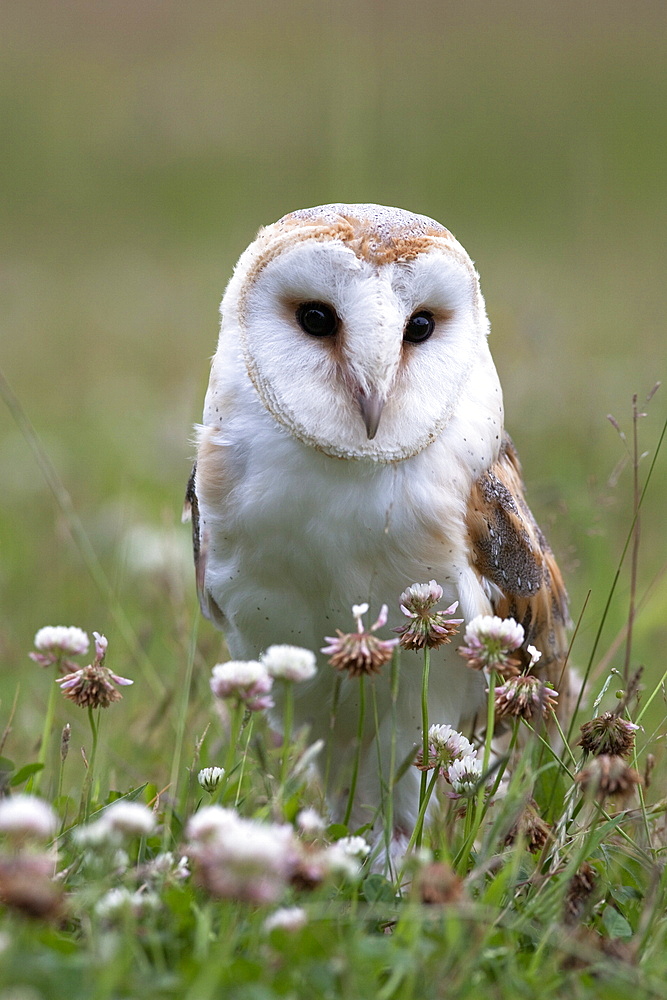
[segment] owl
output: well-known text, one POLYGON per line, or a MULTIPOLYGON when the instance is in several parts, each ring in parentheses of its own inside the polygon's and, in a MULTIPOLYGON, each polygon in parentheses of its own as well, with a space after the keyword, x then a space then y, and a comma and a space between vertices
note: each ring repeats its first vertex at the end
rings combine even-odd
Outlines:
MULTIPOLYGON (((320 651, 325 637, 352 626, 351 606, 368 603, 372 615, 385 603, 398 612, 398 595, 413 583, 436 580, 443 590, 443 605, 459 601, 458 615, 467 621, 483 613, 515 618, 525 628, 525 641, 543 652, 535 671, 559 687, 561 711, 566 711, 566 593, 554 558, 525 501, 519 460, 503 425, 503 395, 487 343, 489 324, 476 270, 464 247, 438 221, 403 210, 369 204, 333 204, 292 212, 262 230, 238 261, 221 304, 222 323, 198 438, 197 458, 186 496, 192 511, 197 584, 203 613, 223 631, 233 659, 256 659, 270 644, 285 643, 320 651)), ((323 656, 317 676, 297 688, 296 723, 309 724, 311 737, 333 741, 333 811, 344 796, 353 754, 361 752, 353 827, 373 821, 381 796, 380 770, 388 761, 394 711, 396 760, 404 760, 421 740, 421 653, 402 652, 400 697, 393 709, 387 676, 374 678, 378 730, 370 712, 360 751, 356 751, 358 682, 346 677, 340 688, 334 727, 330 727, 335 673, 323 656)), ((485 680, 456 654, 456 641, 432 651, 428 719, 463 731, 472 728, 485 702, 485 680)), ((413 828, 418 806, 419 772, 409 767, 393 791, 394 844, 401 845, 413 828)))

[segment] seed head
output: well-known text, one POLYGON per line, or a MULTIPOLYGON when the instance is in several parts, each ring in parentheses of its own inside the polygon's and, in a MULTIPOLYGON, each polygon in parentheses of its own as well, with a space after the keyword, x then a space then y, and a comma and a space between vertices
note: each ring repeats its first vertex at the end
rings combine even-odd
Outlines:
POLYGON ((581 727, 581 736, 579 743, 586 753, 597 755, 602 754, 626 758, 631 755, 635 744, 635 731, 640 727, 610 712, 606 712, 585 723, 581 727))
POLYGON ((417 890, 422 902, 429 905, 450 904, 459 902, 463 896, 463 881, 448 864, 441 862, 432 862, 424 866, 417 876, 417 890))
POLYGON ((555 710, 558 693, 535 676, 526 674, 511 678, 502 685, 496 688, 494 693, 496 717, 514 716, 528 721, 533 719, 536 715, 546 718, 555 710))
POLYGON ((91 664, 68 673, 64 676, 56 679, 66 697, 81 707, 104 708, 122 699, 114 684, 124 686, 133 684, 132 680, 117 675, 104 665, 108 644, 107 638, 96 631, 92 633, 95 639, 95 658, 91 664))
POLYGON ((386 605, 382 606, 377 620, 367 631, 363 625, 363 616, 368 610, 368 604, 353 605, 352 613, 357 625, 357 632, 346 634, 337 629, 336 637, 324 637, 328 645, 320 650, 329 656, 329 663, 338 670, 347 672, 352 677, 378 673, 383 665, 392 658, 394 648, 399 641, 397 638, 382 640, 373 634, 377 630, 386 624, 388 610, 386 605))
POLYGON ((592 758, 588 764, 577 774, 575 779, 580 785, 585 794, 591 795, 602 800, 608 796, 616 797, 622 801, 627 800, 632 794, 636 786, 642 784, 642 778, 636 771, 627 764, 621 756, 601 754, 592 758))
POLYGON ((535 801, 530 801, 519 816, 516 822, 509 831, 505 839, 505 845, 512 845, 520 835, 524 840, 528 849, 532 853, 537 853, 542 850, 551 837, 551 827, 540 817, 535 801))
POLYGON ((564 918, 566 923, 571 925, 579 922, 592 903, 598 879, 598 874, 588 862, 584 861, 570 880, 566 896, 564 918))
POLYGON ((94 663, 56 679, 66 697, 81 707, 105 708, 123 698, 114 685, 132 685, 133 681, 115 674, 106 667, 94 663))
POLYGON ((442 599, 443 591, 434 579, 427 584, 414 584, 403 592, 399 600, 401 611, 410 621, 394 629, 399 636, 399 642, 402 647, 409 650, 419 650, 425 647, 436 648, 450 641, 464 619, 453 619, 446 616, 453 614, 458 606, 458 600, 443 611, 433 611, 434 606, 442 599))

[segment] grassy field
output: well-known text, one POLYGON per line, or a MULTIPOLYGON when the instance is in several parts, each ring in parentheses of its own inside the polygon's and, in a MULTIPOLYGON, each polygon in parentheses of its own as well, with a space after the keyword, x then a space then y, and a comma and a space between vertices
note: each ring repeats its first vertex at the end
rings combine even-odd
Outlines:
MULTIPOLYGON (((36 630, 46 624, 71 624, 109 636, 111 669, 136 681, 104 716, 92 803, 134 788, 143 803, 171 784, 161 832, 127 848, 132 865, 182 841, 179 824, 198 801, 187 775, 202 737, 199 765, 216 764, 225 747, 209 691, 210 667, 224 656, 221 637, 206 623, 197 624, 188 532, 180 524, 180 508, 217 330, 217 305, 234 262, 260 226, 292 209, 332 201, 375 201, 427 213, 451 228, 477 262, 492 324, 492 348, 505 390, 507 424, 523 459, 529 500, 564 569, 575 620, 586 604, 573 652, 575 663, 587 666, 633 516, 631 465, 619 468, 627 447, 606 416, 611 413, 631 439, 633 392, 642 400, 664 373, 667 94, 664 76, 667 17, 662 3, 418 3, 414 9, 396 1, 177 3, 29 0, 0 4, 0 109, 3 130, 0 365, 9 385, 0 408, 0 731, 8 726, 2 753, 19 768, 36 761, 53 679, 27 659, 36 630)), ((0 948, 2 1000, 19 984, 29 997, 216 996, 223 988, 238 997, 439 995, 449 981, 452 995, 596 995, 595 962, 615 962, 603 988, 610 998, 632 987, 662 997, 662 831, 658 815, 644 813, 614 856, 602 856, 595 838, 605 818, 588 817, 589 838, 568 843, 555 890, 523 898, 517 887, 539 864, 518 845, 497 876, 491 860, 503 851, 499 829, 488 836, 471 878, 451 918, 388 897, 386 886, 352 880, 317 889, 307 927, 268 946, 261 930, 265 915, 170 882, 143 949, 133 913, 122 926, 86 916, 113 881, 112 867, 71 874, 76 913, 67 927, 5 915, 8 939, 0 948), (606 887, 584 918, 595 939, 573 958, 558 919, 572 874, 589 856, 606 887), (621 958, 600 957, 599 939, 628 945, 621 958), (33 977, 20 961, 27 949, 40 957, 33 977), (473 957, 464 947, 472 926, 478 946, 473 957), (93 957, 100 979, 83 974, 93 957)), ((632 667, 645 667, 638 712, 656 690, 637 737, 642 771, 649 751, 657 760, 646 802, 659 803, 665 791, 663 671, 667 610, 663 521, 667 465, 660 455, 643 505, 632 667)), ((42 795, 58 798, 57 735, 70 722, 73 735, 57 804, 73 822, 87 777, 79 747, 92 748, 87 713, 58 696, 49 751, 56 758, 38 781, 42 795)), ((622 662, 630 583, 629 557, 624 564, 591 665, 595 692, 622 662)), ((639 421, 642 484, 653 459, 666 414, 664 387, 639 421)), ((72 839, 62 845, 63 864, 75 864, 72 839)), ((263 804, 248 799, 246 817, 261 817, 263 804)), ((247 773, 261 775, 261 761, 250 755, 247 773)))

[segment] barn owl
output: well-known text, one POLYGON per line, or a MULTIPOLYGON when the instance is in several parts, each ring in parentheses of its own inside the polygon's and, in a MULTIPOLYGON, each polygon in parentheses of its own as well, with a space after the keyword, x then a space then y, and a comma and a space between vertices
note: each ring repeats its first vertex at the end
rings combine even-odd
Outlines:
MULTIPOLYGON (((351 605, 368 604, 372 615, 385 603, 396 609, 399 596, 410 584, 435 579, 443 589, 443 605, 459 601, 458 614, 467 621, 482 613, 513 617, 525 627, 525 644, 541 649, 540 674, 558 684, 564 707, 566 598, 559 569, 525 501, 520 467, 512 442, 504 432, 501 388, 487 343, 489 326, 477 273, 464 247, 438 221, 403 210, 368 204, 334 204, 292 212, 262 230, 238 261, 221 304, 222 323, 198 438, 198 454, 186 497, 192 510, 197 581, 203 613, 223 630, 233 659, 256 659, 270 644, 283 643, 319 650, 335 628, 348 629, 351 605)), ((332 734, 330 720, 335 671, 323 659, 317 676, 296 691, 296 722, 309 724, 312 738, 332 739, 341 795, 356 738, 358 683, 346 677, 332 734)), ((452 643, 432 652, 428 717, 461 730, 471 726, 484 701, 485 678, 465 665, 452 643)), ((397 714, 397 760, 402 760, 421 739, 421 655, 404 651, 397 714)), ((374 723, 370 717, 362 748, 353 826, 372 821, 381 796, 374 723)), ((418 773, 412 767, 394 788, 393 835, 398 845, 413 829, 418 803, 418 773)), ((392 725, 388 677, 375 678, 381 756, 386 762, 392 725)))

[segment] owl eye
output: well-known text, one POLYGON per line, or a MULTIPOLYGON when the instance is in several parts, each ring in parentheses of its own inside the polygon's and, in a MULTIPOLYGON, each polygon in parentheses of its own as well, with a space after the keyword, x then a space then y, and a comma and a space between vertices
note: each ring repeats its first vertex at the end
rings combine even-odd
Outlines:
POLYGON ((411 316, 406 325, 404 333, 404 340, 411 343, 421 343, 427 340, 433 332, 435 325, 434 315, 429 310, 420 310, 411 316))
POLYGON ((296 314, 297 321, 303 330, 311 336, 320 337, 332 336, 336 332, 338 325, 338 317, 330 306, 322 302, 305 302, 297 307, 296 314))

